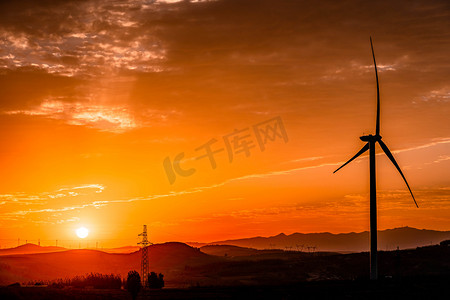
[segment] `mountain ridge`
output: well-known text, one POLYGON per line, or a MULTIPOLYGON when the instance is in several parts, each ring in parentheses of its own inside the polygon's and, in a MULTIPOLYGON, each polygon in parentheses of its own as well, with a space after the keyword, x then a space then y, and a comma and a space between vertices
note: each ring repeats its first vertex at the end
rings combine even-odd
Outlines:
MULTIPOLYGON (((238 239, 232 239, 207 243, 204 245, 228 245, 258 249, 285 249, 290 247, 295 250, 301 250, 306 251, 306 247, 316 247, 315 251, 357 252, 368 251, 369 247, 369 231, 364 231, 360 232, 338 233, 323 232, 315 233, 293 233, 288 235, 281 233, 273 236, 265 237, 260 236, 238 239)), ((450 239, 450 231, 443 231, 424 229, 419 229, 406 226, 397 228, 382 230, 378 230, 378 237, 379 241, 378 245, 380 250, 392 250, 397 248, 401 249, 414 248, 428 245, 439 242, 446 239, 450 239)))

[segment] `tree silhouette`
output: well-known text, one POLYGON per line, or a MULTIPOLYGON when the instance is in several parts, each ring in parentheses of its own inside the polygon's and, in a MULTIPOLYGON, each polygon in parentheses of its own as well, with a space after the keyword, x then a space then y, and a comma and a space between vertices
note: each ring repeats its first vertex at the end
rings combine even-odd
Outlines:
POLYGON ((133 271, 128 272, 126 287, 129 292, 131 293, 133 300, 135 300, 141 288, 141 279, 139 274, 137 271, 133 270, 133 271))
POLYGON ((164 287, 164 278, 163 280, 164 275, 160 273, 158 276, 155 272, 151 272, 148 276, 148 287, 152 289, 160 289, 164 287))

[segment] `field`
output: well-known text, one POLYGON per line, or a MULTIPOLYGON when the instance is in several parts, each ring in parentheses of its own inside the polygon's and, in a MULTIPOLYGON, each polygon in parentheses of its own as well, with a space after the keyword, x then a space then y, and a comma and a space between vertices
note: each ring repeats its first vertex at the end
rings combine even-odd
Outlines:
MULTIPOLYGON (((290 285, 262 286, 212 287, 204 287, 180 289, 145 290, 139 294, 138 299, 238 299, 433 299, 441 299, 448 293, 447 287, 450 277, 446 276, 432 276, 426 277, 405 278, 400 280, 385 279, 375 283, 366 280, 356 281, 330 281, 306 282, 290 285)), ((123 290, 95 290, 57 289, 42 287, 2 287, 0 291, 0 299, 16 299, 70 299, 100 300, 107 299, 131 299, 130 293, 123 290)))

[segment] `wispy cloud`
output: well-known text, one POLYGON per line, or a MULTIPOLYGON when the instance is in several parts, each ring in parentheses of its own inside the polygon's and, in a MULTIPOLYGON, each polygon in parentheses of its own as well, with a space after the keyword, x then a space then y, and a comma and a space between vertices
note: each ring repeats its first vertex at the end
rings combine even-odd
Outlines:
POLYGON ((108 131, 117 132, 122 132, 126 130, 136 128, 137 125, 132 115, 126 106, 120 106, 112 107, 109 105, 105 106, 96 104, 82 103, 73 103, 54 100, 46 100, 41 103, 40 106, 34 109, 5 111, 5 114, 15 115, 20 114, 34 116, 42 116, 54 119, 61 119, 72 125, 84 125, 108 131))
MULTIPOLYGON (((360 62, 352 61, 347 64, 347 65, 336 67, 331 68, 325 71, 325 74, 320 77, 324 80, 347 80, 350 78, 354 78, 364 73, 368 73, 373 72, 374 68, 374 64, 361 64, 360 62)), ((377 69, 379 73, 387 72, 392 71, 397 71, 403 68, 408 65, 409 56, 405 55, 402 55, 394 60, 391 64, 377 64, 377 69)))
MULTIPOLYGON (((87 184, 82 186, 65 187, 52 192, 45 192, 33 194, 20 192, 0 195, 0 199, 3 205, 20 205, 33 206, 37 205, 42 206, 55 206, 55 200, 66 200, 70 198, 85 196, 94 194, 102 193, 105 188, 103 185, 97 184, 87 184)), ((21 215, 28 214, 25 212, 43 212, 58 211, 59 209, 54 210, 49 208, 43 209, 39 208, 39 209, 22 210, 18 212, 10 213, 13 215, 21 215)), ((91 205, 102 205, 102 203, 95 203, 91 205)), ((62 211, 72 210, 70 209, 62 208, 62 211)), ((90 205, 82 206, 85 207, 90 206, 90 205)))
POLYGON ((428 164, 434 164, 439 163, 450 160, 450 155, 440 155, 438 158, 431 162, 425 163, 428 164))
POLYGON ((418 98, 421 100, 427 102, 441 102, 443 103, 450 102, 450 86, 446 86, 439 89, 433 90, 426 94, 418 98))
MULTIPOLYGON (((450 192, 448 186, 443 188, 427 188, 414 191, 414 193, 417 199, 421 199, 419 203, 421 210, 427 210, 442 209, 440 210, 450 209, 450 192)), ((405 209, 413 210, 417 209, 408 190, 379 190, 377 195, 379 210, 384 211, 390 210, 405 209)), ((369 196, 368 192, 364 194, 354 194, 346 195, 345 198, 354 200, 361 203, 367 203, 369 196)))
POLYGON ((56 192, 69 191, 69 192, 74 190, 95 189, 96 189, 95 193, 100 193, 104 191, 105 187, 103 185, 97 184, 86 184, 84 185, 72 187, 65 187, 57 190, 56 192))
MULTIPOLYGON (((127 203, 138 201, 149 201, 164 198, 168 198, 200 193, 213 189, 219 188, 231 183, 253 179, 262 179, 274 176, 283 176, 290 175, 294 173, 306 170, 332 166, 342 165, 345 161, 322 163, 309 166, 299 167, 285 170, 275 171, 257 174, 251 174, 233 178, 212 185, 196 187, 180 191, 174 191, 164 194, 158 194, 147 196, 137 197, 126 199, 118 199, 95 201, 88 203, 57 208, 35 209, 16 211, 7 214, 13 216, 37 213, 43 213, 66 212, 91 207, 99 208, 110 204, 127 203)), ((64 188, 59 190, 54 193, 45 193, 35 199, 42 200, 42 195, 46 197, 53 197, 74 196, 73 192, 79 189, 95 189, 97 193, 103 191, 104 187, 100 185, 87 185, 78 187, 64 188), (60 192, 68 192, 63 194, 60 192)), ((450 138, 442 138, 429 143, 414 147, 397 150, 395 153, 427 148, 445 143, 450 143, 450 138)), ((344 198, 351 200, 358 201, 364 198, 360 195, 348 195, 344 198)), ((396 197, 400 197, 400 195, 405 198, 409 195, 407 191, 397 192, 396 197)), ((315 161, 312 158, 305 161, 315 161)), ((382 193, 380 197, 385 197, 382 193)), ((6 197, 12 195, 2 195, 6 197)))
POLYGON ((9 213, 4 214, 8 214, 16 216, 32 214, 37 213, 46 213, 65 212, 70 211, 91 207, 99 208, 108 204, 108 201, 94 201, 94 202, 86 204, 73 206, 68 206, 60 208, 52 208, 33 210, 25 210, 17 211, 9 213))
POLYGON ((448 137, 444 137, 440 138, 436 138, 431 140, 431 142, 424 144, 407 148, 391 151, 393 153, 399 153, 416 150, 428 148, 443 144, 449 144, 450 142, 450 138, 448 137))
POLYGON ((323 156, 319 156, 315 157, 311 157, 301 158, 293 160, 286 162, 285 163, 285 164, 288 163, 305 162, 318 160, 321 159, 322 159, 325 157, 323 156))

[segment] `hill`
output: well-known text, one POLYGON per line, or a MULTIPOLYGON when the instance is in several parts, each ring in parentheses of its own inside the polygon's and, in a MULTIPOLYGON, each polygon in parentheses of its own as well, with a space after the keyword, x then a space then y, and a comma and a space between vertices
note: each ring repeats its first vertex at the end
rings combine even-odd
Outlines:
MULTIPOLYGON (((149 246, 150 271, 163 272, 167 287, 218 286, 230 286, 257 285, 264 286, 294 284, 301 282, 328 280, 351 280, 368 278, 369 270, 369 252, 347 254, 325 253, 308 253, 293 251, 244 249, 232 246, 212 246, 203 248, 220 255, 221 251, 232 251, 236 254, 245 254, 238 256, 210 256, 196 249, 181 243, 168 243, 149 246)), ((140 251, 129 254, 112 254, 94 250, 72 250, 61 252, 4 256, 0 256, 0 286, 16 282, 26 283, 33 280, 38 281, 69 277, 94 272, 106 274, 114 273, 125 277, 129 270, 140 270, 140 251)), ((450 276, 450 247, 444 245, 421 247, 416 249, 379 252, 379 268, 380 278, 387 276, 395 278, 430 276, 446 277, 450 276)))
MULTIPOLYGON (((141 250, 133 253, 120 254, 114 253, 108 253, 96 250, 68 250, 59 252, 47 253, 25 254, 8 255, 0 256, 0 285, 4 285, 16 282, 26 282, 38 280, 53 280, 59 278, 71 277, 88 273, 95 272, 106 274, 114 273, 126 277, 129 270, 140 270, 141 250)), ((172 242, 171 243, 159 244, 148 246, 148 250, 150 271, 160 272, 164 274, 167 284, 177 284, 183 278, 177 278, 177 274, 187 266, 197 266, 218 260, 198 250, 182 243, 172 242)))
POLYGON ((0 256, 7 255, 23 254, 40 253, 57 252, 62 251, 66 251, 67 249, 62 247, 48 246, 40 246, 30 243, 26 243, 28 244, 21 245, 17 247, 12 248, 0 249, 0 256))
MULTIPOLYGON (((259 250, 257 255, 230 257, 232 256, 223 257, 222 261, 190 268, 184 271, 186 275, 195 274, 196 278, 191 280, 196 284, 205 286, 225 286, 262 285, 266 286, 296 284, 300 282, 330 280, 352 280, 369 279, 369 252, 344 254, 330 253, 308 253, 293 251, 282 251, 268 250, 266 254, 259 254, 267 251, 259 250)), ((415 249, 388 251, 379 251, 379 278, 416 278, 427 276, 450 277, 450 262, 447 258, 450 254, 450 247, 443 245, 441 246, 428 246, 415 249)))
MULTIPOLYGON (((327 232, 323 233, 294 233, 290 235, 281 234, 269 237, 256 237, 231 240, 217 241, 209 244, 212 245, 230 245, 258 249, 272 249, 270 248, 284 249, 288 247, 305 251, 307 246, 316 246, 318 251, 347 252, 355 252, 368 251, 369 245, 369 232, 366 231, 358 233, 353 232, 349 233, 332 234, 327 232)), ((443 240, 450 239, 450 231, 438 231, 422 229, 422 230, 409 227, 403 227, 401 228, 389 229, 378 232, 378 248, 381 250, 393 250, 397 248, 402 249, 414 248, 438 243, 443 240)))

